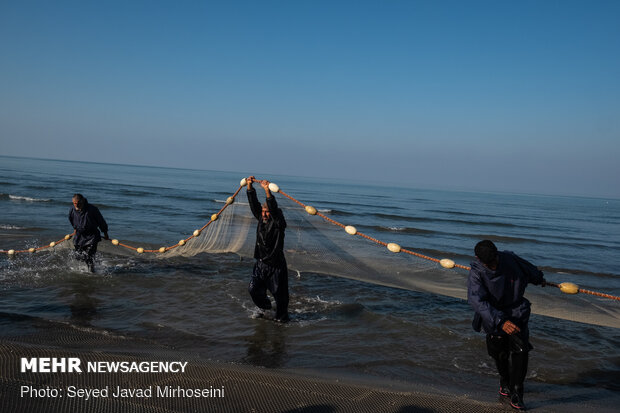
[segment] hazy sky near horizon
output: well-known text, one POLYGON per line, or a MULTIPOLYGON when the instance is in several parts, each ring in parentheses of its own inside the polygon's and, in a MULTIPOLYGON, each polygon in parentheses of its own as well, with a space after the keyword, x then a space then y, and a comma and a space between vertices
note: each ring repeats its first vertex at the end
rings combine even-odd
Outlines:
POLYGON ((417 187, 613 197, 620 198, 620 1, 292 1, 105 1, 2 1, 0 10, 0 154, 17 156, 251 172, 264 177, 275 174, 366 180, 417 187))

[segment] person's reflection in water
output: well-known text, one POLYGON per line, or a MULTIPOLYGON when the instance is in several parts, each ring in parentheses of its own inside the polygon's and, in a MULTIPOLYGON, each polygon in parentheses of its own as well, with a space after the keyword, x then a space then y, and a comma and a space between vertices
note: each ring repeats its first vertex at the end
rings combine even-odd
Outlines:
POLYGON ((287 329, 284 325, 262 320, 257 320, 254 334, 246 338, 248 346, 247 355, 244 359, 244 362, 258 366, 270 368, 276 368, 283 367, 289 358, 286 349, 286 339, 287 329))
POLYGON ((73 324, 84 326, 90 326, 92 321, 98 313, 97 306, 100 300, 92 296, 96 291, 95 285, 89 281, 83 280, 78 280, 71 284, 71 288, 67 293, 73 296, 69 306, 71 317, 70 319, 73 324))

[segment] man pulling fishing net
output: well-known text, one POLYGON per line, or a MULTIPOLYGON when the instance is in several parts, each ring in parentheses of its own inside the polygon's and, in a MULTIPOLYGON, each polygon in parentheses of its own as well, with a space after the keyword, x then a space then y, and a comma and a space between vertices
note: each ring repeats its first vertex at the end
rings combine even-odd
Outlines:
POLYGON ((104 239, 108 240, 108 226, 105 220, 96 206, 89 204, 86 198, 82 194, 76 193, 72 199, 73 206, 69 212, 69 220, 75 231, 74 244, 76 257, 86 263, 90 272, 94 272, 94 257, 96 253, 98 244, 101 240, 100 229, 104 234, 104 239))
POLYGON ((509 251, 498 252, 497 248, 491 240, 483 240, 476 245, 474 251, 477 259, 471 263, 471 268, 468 279, 468 301, 476 312, 472 326, 477 331, 484 330, 487 334, 486 340, 488 353, 495 361, 500 378, 500 396, 509 398, 511 406, 518 410, 525 410, 523 399, 524 385, 528 364, 528 353, 533 348, 529 342, 529 333, 528 324, 531 310, 529 301, 523 296, 528 283, 545 286, 546 282, 542 273, 537 267, 509 251))
POLYGON ((269 188, 269 182, 265 180, 258 181, 251 175, 247 180, 247 196, 252 213, 258 221, 254 254, 256 260, 248 289, 254 303, 262 310, 268 310, 272 308, 271 302, 267 296, 266 291, 270 291, 275 299, 276 307, 275 320, 281 322, 289 321, 288 310, 289 297, 288 286, 288 273, 287 264, 283 252, 286 223, 284 216, 269 188), (266 194, 266 202, 261 205, 258 200, 256 192, 252 186, 252 182, 259 182, 266 194))

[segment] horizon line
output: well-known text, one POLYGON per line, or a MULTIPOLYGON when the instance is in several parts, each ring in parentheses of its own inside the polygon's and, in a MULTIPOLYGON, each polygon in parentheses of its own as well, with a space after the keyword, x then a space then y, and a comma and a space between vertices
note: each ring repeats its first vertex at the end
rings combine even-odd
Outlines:
MULTIPOLYGON (((89 164, 106 165, 133 167, 158 168, 162 169, 181 170, 201 172, 214 172, 237 173, 240 171, 224 170, 202 169, 193 168, 155 165, 141 164, 131 164, 111 162, 91 161, 68 159, 46 158, 27 156, 5 155, 0 155, 0 157, 19 159, 25 159, 60 162, 69 162, 89 164)), ((508 191, 488 190, 423 188, 407 186, 405 188, 416 190, 436 190, 450 192, 456 192, 503 195, 533 196, 550 197, 578 198, 589 199, 612 200, 620 200, 620 197, 608 196, 578 195, 531 193, 508 191)), ((368 185, 378 187, 402 188, 404 186, 393 185, 384 182, 374 181, 369 182, 352 179, 332 178, 309 176, 278 174, 272 174, 280 177, 338 181, 351 183, 355 183, 361 186, 368 185)))

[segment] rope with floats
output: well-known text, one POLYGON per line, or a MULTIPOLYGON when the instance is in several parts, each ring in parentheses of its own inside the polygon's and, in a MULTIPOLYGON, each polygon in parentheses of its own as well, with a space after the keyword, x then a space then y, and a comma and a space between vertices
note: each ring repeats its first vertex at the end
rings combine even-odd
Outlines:
POLYGON ((54 247, 70 239, 75 235, 75 230, 72 234, 68 234, 64 236, 61 240, 51 242, 47 245, 36 248, 32 247, 28 249, 20 250, 8 249, 10 250, 0 250, 0 253, 5 253, 9 256, 13 256, 18 253, 32 253, 54 247))
MULTIPOLYGON (((471 267, 463 265, 457 264, 452 260, 447 258, 441 259, 427 256, 401 247, 399 244, 380 241, 360 232, 352 225, 345 225, 328 217, 317 211, 315 207, 304 204, 291 196, 280 190, 275 184, 271 183, 269 188, 273 192, 277 192, 296 203, 306 210, 309 215, 316 215, 333 224, 344 228, 348 234, 360 236, 366 239, 383 246, 393 253, 403 252, 433 262, 438 263, 443 267, 448 269, 459 268, 469 271, 471 267)), ((564 294, 574 294, 581 293, 610 299, 620 301, 620 297, 604 293, 597 292, 584 289, 573 283, 565 282, 558 284, 551 282, 546 282, 545 285, 559 288, 564 294)))
MULTIPOLYGON (((354 226, 343 224, 321 213, 314 207, 303 203, 281 190, 277 184, 270 182, 268 186, 271 192, 280 194, 302 207, 310 215, 316 215, 328 222, 342 228, 350 235, 359 236, 384 247, 394 253, 404 253, 437 263, 448 269, 459 268, 469 271, 471 267, 458 264, 447 258, 440 259, 428 256, 403 248, 399 244, 391 242, 387 243, 374 238, 360 232, 354 226)), ((201 235, 202 231, 218 219, 227 207, 234 203, 235 199, 239 193, 247 184, 247 178, 242 178, 239 187, 234 194, 227 198, 225 204, 218 212, 213 214, 208 222, 200 228, 195 230, 190 236, 173 245, 156 249, 146 249, 125 244, 120 242, 116 239, 111 240, 112 245, 126 248, 135 251, 139 254, 148 253, 164 253, 170 250, 184 246, 188 241, 201 235)), ((620 297, 608 294, 583 289, 574 283, 566 282, 558 284, 546 281, 545 285, 559 288, 564 294, 576 294, 580 293, 620 301, 620 297)), ((72 234, 68 234, 63 238, 40 247, 21 250, 0 250, 0 253, 6 254, 10 257, 23 253, 33 253, 54 247, 70 239, 75 235, 75 230, 72 234)))

